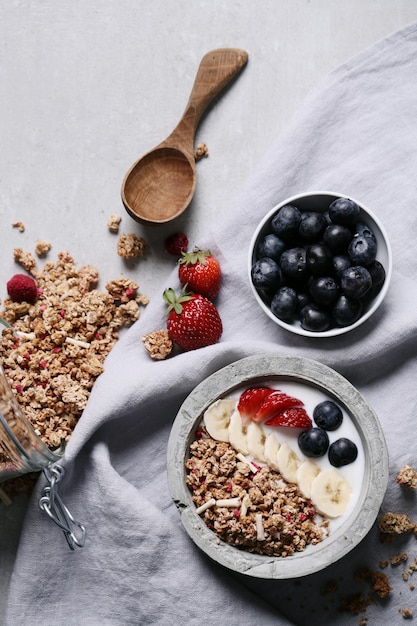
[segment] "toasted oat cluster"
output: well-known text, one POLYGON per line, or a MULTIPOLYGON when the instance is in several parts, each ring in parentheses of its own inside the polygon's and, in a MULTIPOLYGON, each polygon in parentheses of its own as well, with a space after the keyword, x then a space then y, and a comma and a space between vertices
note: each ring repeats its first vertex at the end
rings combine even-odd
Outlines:
POLYGON ((197 161, 203 158, 207 158, 209 155, 208 146, 204 143, 199 143, 197 146, 195 153, 195 160, 197 161))
POLYGON ((417 471, 413 468, 406 464, 399 472, 396 479, 397 483, 405 487, 406 489, 413 490, 417 489, 417 471))
POLYGON ((190 490, 198 512, 208 527, 214 531, 220 539, 233 546, 254 553, 284 557, 303 551, 310 544, 318 544, 328 535, 329 526, 327 521, 318 521, 312 504, 301 495, 296 485, 286 483, 278 472, 264 466, 253 472, 253 466, 239 460, 236 451, 227 443, 213 440, 203 428, 197 438, 190 446, 190 457, 186 463, 186 482, 190 490))
POLYGON ((171 353, 173 349, 173 343, 170 339, 166 330, 158 330, 143 336, 142 339, 144 346, 150 357, 155 360, 162 360, 168 357, 171 353))
MULTIPOLYGON (((86 404, 95 381, 103 371, 103 362, 118 338, 120 329, 133 323, 140 316, 140 307, 148 303, 148 298, 139 293, 137 284, 127 279, 111 281, 104 293, 97 289, 98 271, 90 265, 77 268, 69 252, 59 252, 57 262, 47 262, 39 272, 31 264, 31 272, 35 279, 38 289, 38 297, 35 304, 13 302, 6 298, 0 316, 13 327, 3 330, 0 346, 0 357, 6 377, 26 416, 44 443, 52 448, 59 446, 62 438, 68 440, 86 404)), ((25 253, 19 251, 18 255, 23 261, 26 257, 25 253)))
POLYGON ((20 230, 18 231, 23 233, 25 230, 25 226, 23 222, 21 221, 15 221, 17 222, 13 222, 12 225, 13 228, 18 228, 16 229, 20 230))
POLYGON ((146 244, 144 239, 140 237, 133 233, 127 234, 122 233, 119 238, 118 242, 117 251, 119 256, 126 259, 136 259, 141 257, 144 255, 145 249, 146 244))
POLYGON ((43 257, 47 255, 51 248, 52 247, 50 243, 46 241, 40 240, 36 243, 35 252, 38 257, 43 257))
POLYGON ((122 219, 120 215, 117 213, 112 213, 109 217, 108 219, 107 226, 110 231, 114 233, 118 233, 120 224, 122 219))
POLYGON ((401 513, 387 512, 378 519, 378 527, 381 533, 386 536, 387 539, 392 538, 397 535, 413 532, 417 536, 417 525, 405 514, 401 513))

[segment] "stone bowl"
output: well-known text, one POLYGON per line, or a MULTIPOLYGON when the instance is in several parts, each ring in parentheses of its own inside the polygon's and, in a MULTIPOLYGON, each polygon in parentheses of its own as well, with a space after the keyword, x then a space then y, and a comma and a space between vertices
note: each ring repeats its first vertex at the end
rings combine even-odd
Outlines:
POLYGON ((386 490, 388 479, 388 453, 383 433, 376 414, 357 390, 342 376, 330 368, 315 361, 299 357, 263 354, 241 359, 219 370, 200 383, 187 397, 176 416, 169 438, 167 453, 168 486, 171 496, 177 507, 184 527, 192 541, 210 558, 230 570, 253 577, 268 579, 288 579, 307 575, 323 569, 344 556, 356 547, 368 533, 375 521, 386 490), (362 482, 356 489, 355 501, 335 529, 317 545, 308 546, 306 550, 286 557, 274 557, 250 553, 220 540, 197 513, 190 491, 186 484, 185 463, 189 456, 189 447, 196 437, 204 412, 215 401, 241 388, 268 381, 281 385, 285 381, 296 382, 322 391, 340 405, 350 418, 349 424, 355 427, 363 452, 363 465, 360 469, 362 482))
POLYGON ((313 191, 315 192, 302 193, 286 199, 273 208, 265 215, 256 228, 249 247, 248 264, 249 280, 254 297, 261 310, 276 324, 293 333, 308 337, 332 337, 344 334, 358 327, 370 318, 382 304, 388 290, 392 273, 392 253, 387 233, 379 220, 364 204, 349 196, 329 191, 313 191), (361 316, 350 325, 342 326, 333 325, 326 330, 316 331, 303 328, 297 316, 292 320, 279 319, 271 310, 269 299, 253 284, 251 273, 252 266, 257 259, 257 248, 260 241, 265 235, 271 232, 271 220, 281 207, 289 204, 296 206, 301 212, 314 211, 325 213, 332 202, 338 198, 348 198, 356 202, 360 209, 359 221, 370 227, 374 233, 377 243, 377 259, 383 266, 385 270, 385 280, 378 294, 371 300, 365 303, 361 316))

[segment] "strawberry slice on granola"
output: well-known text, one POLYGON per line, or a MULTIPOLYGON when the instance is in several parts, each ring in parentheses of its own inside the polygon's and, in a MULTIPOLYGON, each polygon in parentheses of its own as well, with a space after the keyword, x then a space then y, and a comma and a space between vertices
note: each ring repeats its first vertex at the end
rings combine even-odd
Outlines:
POLYGON ((313 424, 311 419, 306 411, 303 407, 297 406, 299 407, 292 407, 283 409, 265 422, 265 426, 275 426, 296 428, 307 429, 311 428, 313 424))
POLYGON ((264 386, 254 387, 245 390, 240 396, 237 407, 244 425, 248 425, 255 415, 265 398, 274 392, 274 390, 264 386))
POLYGON ((261 422, 272 418, 284 409, 304 406, 304 402, 281 391, 277 390, 265 397, 252 419, 257 422, 261 422))

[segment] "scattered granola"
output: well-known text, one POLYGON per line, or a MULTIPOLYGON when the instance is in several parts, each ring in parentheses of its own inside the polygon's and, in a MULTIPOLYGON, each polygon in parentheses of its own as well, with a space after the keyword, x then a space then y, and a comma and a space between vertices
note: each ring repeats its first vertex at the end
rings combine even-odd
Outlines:
POLYGON ((146 243, 144 239, 140 237, 133 233, 127 234, 122 233, 119 238, 118 242, 117 251, 119 255, 123 258, 128 259, 136 259, 141 257, 144 255, 146 243))
POLYGON ((20 248, 15 248, 13 253, 15 262, 19 264, 28 272, 33 274, 36 270, 37 265, 36 260, 33 255, 29 252, 25 252, 20 248))
POLYGON ((217 441, 210 437, 203 427, 197 438, 190 446, 190 457, 186 463, 187 474, 186 481, 193 495, 193 501, 205 522, 218 536, 222 540, 236 547, 254 553, 285 557, 304 550, 310 544, 318 544, 328 535, 329 527, 328 522, 317 518, 315 510, 310 501, 302 496, 295 484, 286 483, 279 473, 266 466, 260 467, 254 474, 249 463, 241 461, 229 443, 217 441))
MULTIPOLYGON (((4 329, 0 343, 0 357, 6 377, 24 412, 36 432, 46 445, 56 449, 62 438, 68 440, 86 404, 95 380, 103 371, 105 358, 117 340, 121 327, 130 325, 140 316, 140 306, 147 303, 149 299, 138 292, 138 284, 128 279, 110 281, 105 292, 97 291, 98 271, 90 265, 77 268, 69 252, 60 252, 55 263, 48 261, 40 271, 32 267, 38 290, 38 296, 35 303, 4 301, 0 316, 13 327, 4 329)), ((21 260, 27 258, 25 253, 20 252, 18 256, 21 260)))
POLYGON ((52 246, 50 242, 39 240, 36 244, 35 248, 35 252, 38 257, 45 257, 50 250, 52 246))
POLYGON ((390 561, 391 565, 395 567, 408 560, 408 554, 404 552, 401 552, 401 553, 393 555, 390 557, 390 561))
POLYGON ((400 609, 400 612, 403 618, 406 619, 412 619, 413 615, 412 611, 410 608, 406 607, 402 609, 400 609))
POLYGON ((168 357, 171 353, 173 349, 173 343, 169 338, 167 330, 158 330, 143 336, 142 339, 146 350, 152 359, 157 360, 162 360, 168 357))
POLYGON ((343 612, 348 613, 352 615, 357 615, 360 613, 364 613, 371 604, 374 604, 375 601, 371 594, 366 595, 362 592, 357 592, 345 597, 341 600, 339 607, 339 612, 343 612))
POLYGON ((195 153, 195 160, 197 161, 201 159, 202 158, 207 158, 209 155, 208 146, 204 143, 199 143, 197 146, 195 153))
POLYGON ((25 230, 25 226, 23 222, 21 221, 17 221, 11 224, 13 228, 18 228, 19 231, 23 233, 25 230))
POLYGON ((112 232, 114 233, 118 233, 120 224, 122 219, 120 215, 117 213, 112 213, 109 217, 107 224, 108 229, 112 232))
POLYGON ((396 479, 397 483, 405 487, 406 489, 413 490, 417 489, 417 471, 406 464, 399 472, 396 479))
POLYGON ((378 527, 382 535, 382 540, 389 541, 395 536, 411 532, 417 535, 417 526, 407 515, 400 513, 387 512, 378 519, 378 527))

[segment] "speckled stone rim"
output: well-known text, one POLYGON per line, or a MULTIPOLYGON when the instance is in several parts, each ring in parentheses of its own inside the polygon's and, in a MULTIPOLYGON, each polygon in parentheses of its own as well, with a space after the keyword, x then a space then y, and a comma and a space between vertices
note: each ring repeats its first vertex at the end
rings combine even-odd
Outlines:
POLYGON ((256 301, 269 318, 283 328, 293 333, 309 337, 331 337, 344 334, 359 326, 372 316, 382 303, 388 290, 391 279, 393 262, 391 248, 388 236, 383 225, 373 213, 361 202, 351 196, 331 191, 312 191, 298 194, 284 200, 269 211, 260 222, 253 234, 249 248, 248 265, 249 282, 256 301), (383 265, 386 273, 385 282, 376 298, 371 302, 357 321, 349 326, 332 328, 326 331, 318 332, 309 331, 302 328, 299 322, 288 323, 275 316, 259 294, 252 282, 251 275, 251 269, 256 257, 255 252, 259 241, 267 232, 271 232, 270 221, 280 208, 288 204, 294 204, 302 211, 319 211, 324 212, 331 202, 341 197, 353 199, 361 209, 360 220, 372 228, 377 240, 377 258, 383 265))
POLYGON ((294 356, 265 354, 247 357, 222 368, 199 384, 188 396, 178 412, 170 434, 167 451, 168 486, 171 495, 181 515, 182 522, 190 537, 200 549, 215 561, 229 569, 253 577, 269 579, 286 579, 304 576, 322 570, 348 553, 366 536, 375 521, 386 490, 388 479, 388 454, 385 439, 377 416, 359 392, 342 376, 330 368, 316 361, 294 356), (350 416, 360 435, 365 453, 365 466, 362 490, 356 507, 342 525, 320 544, 311 546, 303 552, 285 558, 251 554, 233 547, 219 540, 198 515, 185 481, 185 462, 188 457, 190 444, 193 440, 205 409, 216 400, 245 385, 258 383, 266 379, 276 381, 292 381, 301 382, 321 390, 343 405, 350 416))

